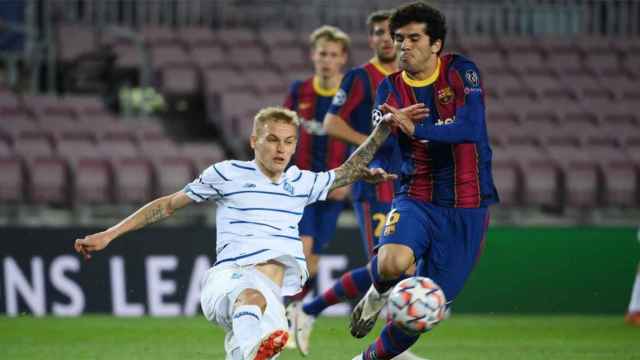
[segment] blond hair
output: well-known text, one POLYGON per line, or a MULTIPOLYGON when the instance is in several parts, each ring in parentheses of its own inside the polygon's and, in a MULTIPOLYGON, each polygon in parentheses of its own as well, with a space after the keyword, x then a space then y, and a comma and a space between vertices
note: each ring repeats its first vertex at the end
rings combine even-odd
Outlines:
POLYGON ((342 46, 344 51, 347 52, 349 51, 351 41, 349 36, 343 31, 336 27, 328 25, 324 25, 314 31, 309 37, 310 45, 313 50, 320 39, 324 39, 328 41, 340 43, 342 46))
POLYGON ((300 126, 300 121, 296 113, 294 111, 281 107, 274 106, 268 107, 262 109, 255 115, 253 125, 252 135, 258 135, 258 129, 262 128, 266 122, 271 121, 276 122, 280 122, 293 125, 296 129, 300 126))

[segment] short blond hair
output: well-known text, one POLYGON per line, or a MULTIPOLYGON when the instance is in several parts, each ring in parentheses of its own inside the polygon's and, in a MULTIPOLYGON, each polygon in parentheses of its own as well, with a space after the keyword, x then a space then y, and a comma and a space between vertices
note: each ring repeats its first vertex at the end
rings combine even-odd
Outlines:
POLYGON ((315 48, 316 45, 319 40, 324 39, 328 41, 340 43, 342 46, 344 51, 347 52, 349 51, 351 41, 349 36, 343 31, 336 27, 328 25, 324 25, 312 32, 309 38, 311 49, 315 48))
POLYGON ((294 111, 285 108, 283 107, 274 106, 268 107, 262 109, 255 115, 253 123, 252 135, 257 135, 258 128, 262 128, 265 123, 269 121, 280 122, 293 125, 296 129, 300 126, 300 121, 297 115, 294 111))

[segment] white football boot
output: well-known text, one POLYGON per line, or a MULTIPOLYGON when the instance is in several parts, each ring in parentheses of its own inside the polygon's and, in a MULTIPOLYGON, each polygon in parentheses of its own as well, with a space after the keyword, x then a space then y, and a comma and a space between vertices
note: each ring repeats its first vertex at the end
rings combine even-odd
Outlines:
POLYGON ((366 336, 374 326, 379 315, 387 302, 388 296, 392 289, 380 295, 373 285, 372 285, 364 296, 353 309, 351 316, 350 329, 352 336, 359 338, 366 336))
POLYGON ((294 333, 295 343, 299 351, 302 355, 306 357, 309 353, 310 341, 310 337, 313 327, 315 321, 315 317, 305 313, 302 308, 302 304, 296 308, 294 320, 294 333))

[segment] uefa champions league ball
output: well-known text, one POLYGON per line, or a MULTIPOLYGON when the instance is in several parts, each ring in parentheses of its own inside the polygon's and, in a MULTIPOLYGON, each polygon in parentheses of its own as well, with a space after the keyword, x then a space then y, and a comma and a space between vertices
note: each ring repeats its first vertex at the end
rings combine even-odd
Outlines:
POLYGON ((389 317, 393 323, 411 333, 422 333, 427 332, 444 319, 446 308, 446 299, 442 290, 435 282, 428 278, 424 277, 412 277, 403 280, 396 285, 390 294, 388 304, 389 317))

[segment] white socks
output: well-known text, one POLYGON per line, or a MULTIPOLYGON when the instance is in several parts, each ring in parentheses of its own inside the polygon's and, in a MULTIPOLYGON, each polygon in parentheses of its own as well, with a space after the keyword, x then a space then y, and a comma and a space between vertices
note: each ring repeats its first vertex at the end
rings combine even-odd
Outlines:
POLYGON ((640 270, 636 275, 636 276, 633 288, 630 302, 629 307, 628 309, 630 313, 633 312, 640 312, 640 270))
POLYGON ((232 323, 233 333, 237 344, 245 355, 252 350, 261 339, 261 328, 260 324, 262 316, 261 308, 256 305, 242 305, 236 307, 232 315, 232 323))

